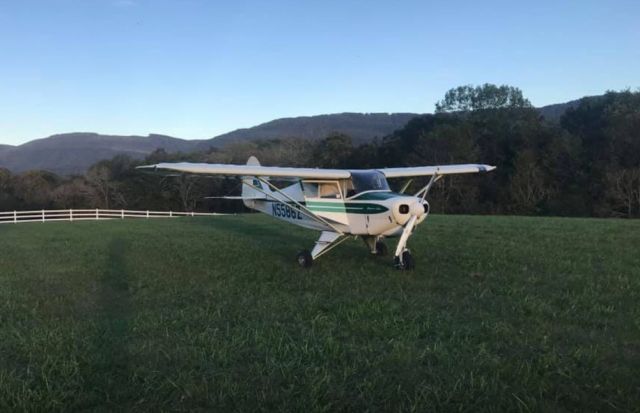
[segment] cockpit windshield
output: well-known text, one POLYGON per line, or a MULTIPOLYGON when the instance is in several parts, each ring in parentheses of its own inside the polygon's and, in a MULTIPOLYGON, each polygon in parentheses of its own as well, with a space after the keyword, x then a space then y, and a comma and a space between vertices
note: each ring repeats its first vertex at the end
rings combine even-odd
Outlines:
POLYGON ((366 191, 377 190, 390 191, 386 178, 383 173, 373 170, 369 171, 351 171, 351 175, 353 186, 353 195, 366 191))

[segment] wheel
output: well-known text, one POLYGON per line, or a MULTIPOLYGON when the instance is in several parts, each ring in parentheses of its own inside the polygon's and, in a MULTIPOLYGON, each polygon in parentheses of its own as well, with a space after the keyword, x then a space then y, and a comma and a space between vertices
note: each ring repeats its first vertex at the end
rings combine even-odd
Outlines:
POLYGON ((415 262, 409 250, 405 250, 402 255, 403 259, 404 267, 405 270, 411 270, 415 269, 415 262))
POLYGON ((399 257, 395 257, 394 260, 394 267, 400 270, 411 270, 415 269, 415 262, 409 250, 405 250, 402 254, 402 261, 401 263, 399 257))
POLYGON ((378 256, 386 256, 388 253, 388 249, 385 243, 381 241, 377 241, 375 245, 375 249, 376 251, 375 255, 378 256))
POLYGON ((313 260, 311 253, 307 250, 302 250, 297 256, 297 261, 300 266, 304 268, 308 268, 312 266, 313 260))

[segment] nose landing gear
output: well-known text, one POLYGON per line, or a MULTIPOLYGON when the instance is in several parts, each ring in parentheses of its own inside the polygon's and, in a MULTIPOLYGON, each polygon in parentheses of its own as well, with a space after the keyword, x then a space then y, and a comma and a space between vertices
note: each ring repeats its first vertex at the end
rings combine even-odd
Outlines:
POLYGON ((402 254, 394 258, 394 268, 401 270, 411 270, 415 269, 415 262, 409 250, 405 249, 402 254))

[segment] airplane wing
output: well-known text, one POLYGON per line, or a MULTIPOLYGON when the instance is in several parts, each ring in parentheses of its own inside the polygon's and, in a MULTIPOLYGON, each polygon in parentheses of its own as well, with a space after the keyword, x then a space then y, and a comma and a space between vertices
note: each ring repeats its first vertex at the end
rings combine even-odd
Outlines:
POLYGON ((273 167, 253 165, 216 164, 200 163, 161 163, 154 165, 140 166, 136 168, 149 172, 155 172, 167 174, 196 174, 214 176, 264 176, 284 180, 291 179, 296 180, 301 179, 343 179, 350 178, 351 174, 348 170, 332 169, 304 168, 280 167, 273 167))
POLYGON ((423 176, 442 175, 475 173, 486 172, 494 170, 497 167, 483 164, 458 164, 454 165, 428 166, 411 167, 389 168, 377 169, 384 174, 386 178, 414 177, 423 176))
MULTIPOLYGON (((147 172, 154 172, 168 175, 195 174, 209 176, 235 176, 239 177, 248 176, 262 176, 285 180, 314 179, 347 179, 351 177, 351 171, 355 172, 359 170, 307 168, 274 167, 254 165, 217 164, 199 163, 163 163, 136 167, 147 172)), ((383 173, 386 178, 415 177, 422 176, 476 173, 492 171, 496 166, 477 164, 459 164, 457 165, 425 166, 414 167, 384 168, 376 169, 383 173)))

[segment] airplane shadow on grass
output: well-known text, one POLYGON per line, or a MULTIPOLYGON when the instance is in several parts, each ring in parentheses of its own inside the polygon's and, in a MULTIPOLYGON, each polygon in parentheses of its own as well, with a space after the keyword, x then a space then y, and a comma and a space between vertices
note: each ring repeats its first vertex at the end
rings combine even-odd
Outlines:
MULTIPOLYGON (((88 394, 100 395, 95 402, 99 405, 103 403, 102 397, 106 397, 109 402, 117 404, 120 399, 127 398, 121 393, 123 388, 122 383, 128 381, 130 360, 128 356, 127 345, 131 336, 130 326, 132 315, 131 294, 129 286, 130 276, 125 263, 129 246, 126 240, 116 237, 109 242, 107 251, 110 263, 99 278, 96 286, 95 299, 95 333, 90 341, 91 355, 83 369, 84 385, 84 392, 88 394)), ((83 406, 89 408, 92 406, 83 406)))

